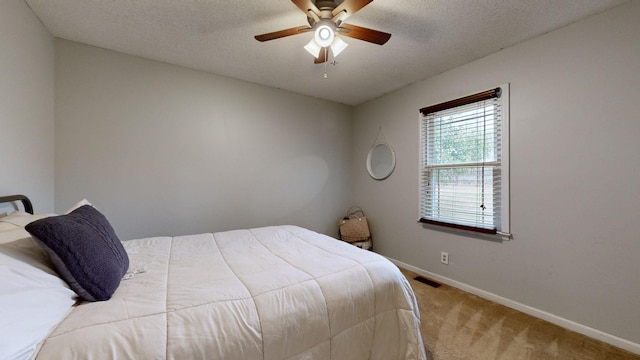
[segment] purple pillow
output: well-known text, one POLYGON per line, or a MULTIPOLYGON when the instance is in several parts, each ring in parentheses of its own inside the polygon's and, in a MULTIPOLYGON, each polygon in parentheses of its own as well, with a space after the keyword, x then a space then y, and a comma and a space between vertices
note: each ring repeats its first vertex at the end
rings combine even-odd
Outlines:
POLYGON ((125 250, 105 216, 90 205, 84 205, 65 215, 54 216, 34 221, 24 227, 44 249, 50 256, 59 274, 80 297, 88 301, 102 301, 110 299, 120 283, 129 266, 129 259, 125 250))

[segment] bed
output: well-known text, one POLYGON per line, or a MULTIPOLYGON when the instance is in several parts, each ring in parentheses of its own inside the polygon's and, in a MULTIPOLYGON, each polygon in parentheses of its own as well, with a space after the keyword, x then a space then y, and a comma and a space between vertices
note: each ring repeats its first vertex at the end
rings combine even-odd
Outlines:
MULTIPOLYGON (((116 242, 126 252, 119 259, 115 290, 105 298, 83 285, 82 277, 68 278, 73 266, 65 268, 61 261, 100 265, 98 272, 104 271, 101 261, 109 256, 103 254, 96 258, 75 254, 68 261, 36 229, 39 225, 60 241, 75 237, 75 227, 85 226, 77 217, 82 213, 103 215, 87 202, 81 202, 63 215, 34 215, 30 201, 25 196, 0 197, 0 202, 24 203, 24 211, 14 211, 0 218, 0 359, 383 359, 427 359, 420 332, 420 315, 412 288, 397 267, 381 256, 304 228, 287 225, 172 237, 157 237, 116 242), (55 227, 56 221, 64 223, 72 228, 55 227)), ((87 230, 91 236, 109 236, 109 222, 96 225, 92 217, 87 230)), ((65 245, 67 252, 99 241, 80 237, 80 242, 65 245)), ((100 285, 110 283, 100 276, 100 285)), ((109 244, 114 253, 120 251, 109 244)))

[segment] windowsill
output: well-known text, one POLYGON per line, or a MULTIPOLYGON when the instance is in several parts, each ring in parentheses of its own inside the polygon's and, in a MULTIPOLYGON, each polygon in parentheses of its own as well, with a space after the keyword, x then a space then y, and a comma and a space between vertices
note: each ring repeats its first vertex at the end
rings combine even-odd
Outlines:
POLYGON ((478 232, 467 230, 458 229, 439 225, 423 223, 418 220, 418 223, 422 228, 457 235, 485 240, 496 242, 503 242, 512 240, 512 234, 508 234, 499 232, 496 234, 486 234, 478 232))

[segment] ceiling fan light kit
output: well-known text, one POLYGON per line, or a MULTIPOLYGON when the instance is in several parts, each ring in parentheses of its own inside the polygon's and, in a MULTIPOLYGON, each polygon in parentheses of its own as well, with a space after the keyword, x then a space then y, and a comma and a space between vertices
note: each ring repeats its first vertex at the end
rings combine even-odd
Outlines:
POLYGON ((290 0, 306 14, 309 26, 301 26, 255 36, 255 39, 262 42, 313 31, 315 36, 303 47, 315 58, 314 63, 318 64, 328 62, 327 52, 330 48, 334 58, 338 56, 348 45, 340 35, 357 39, 380 45, 386 43, 392 35, 376 30, 343 23, 347 18, 374 0, 345 0, 338 5, 332 0, 290 0))
POLYGON ((317 27, 315 31, 314 36, 304 47, 314 58, 319 58, 322 49, 329 47, 334 57, 337 57, 348 45, 335 31, 331 25, 328 24, 324 24, 317 27))
POLYGON ((330 46, 332 52, 334 56, 335 57, 336 57, 349 45, 338 36, 335 36, 335 38, 333 42, 330 46))
POLYGON ((316 27, 314 35, 314 39, 319 46, 324 47, 330 46, 332 44, 335 37, 334 30, 330 26, 325 23, 320 25, 316 27))
POLYGON ((314 58, 318 58, 322 49, 322 47, 318 45, 316 41, 312 38, 304 47, 314 58))

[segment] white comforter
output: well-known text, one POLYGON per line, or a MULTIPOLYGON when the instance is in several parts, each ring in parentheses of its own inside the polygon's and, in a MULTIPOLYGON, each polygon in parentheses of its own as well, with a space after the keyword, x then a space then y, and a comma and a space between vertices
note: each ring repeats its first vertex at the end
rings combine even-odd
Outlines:
POLYGON ((79 304, 53 331, 36 354, 37 359, 333 359, 426 359, 419 324, 419 313, 411 287, 397 268, 383 257, 311 231, 293 226, 280 226, 169 238, 151 238, 124 242, 130 257, 130 270, 133 274, 125 277, 111 301, 79 304))

